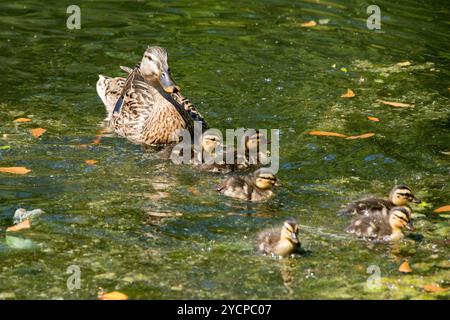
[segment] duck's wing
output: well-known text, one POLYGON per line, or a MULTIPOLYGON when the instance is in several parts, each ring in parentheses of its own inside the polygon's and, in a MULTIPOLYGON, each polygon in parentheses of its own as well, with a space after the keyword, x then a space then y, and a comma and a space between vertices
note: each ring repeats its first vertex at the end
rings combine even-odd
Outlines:
POLYGON ((339 215, 368 215, 372 214, 376 212, 381 212, 388 211, 393 205, 388 201, 383 199, 373 198, 367 198, 369 199, 364 199, 350 203, 346 207, 339 211, 339 215))
MULTIPOLYGON (((144 82, 141 75, 140 74, 140 70, 138 66, 135 67, 135 68, 130 71, 128 76, 123 87, 119 97, 115 105, 113 112, 114 115, 120 114, 121 111, 124 103, 124 100, 125 94, 131 90, 133 84, 136 80, 140 80, 140 82, 144 82)), ((142 85, 139 86, 142 87, 142 85)))
MULTIPOLYGON (((199 121, 202 123, 202 127, 203 131, 207 130, 209 127, 206 121, 199 111, 198 110, 189 99, 184 96, 179 92, 176 92, 171 94, 172 98, 186 110, 191 118, 195 121, 199 121)), ((132 74, 134 70, 140 66, 141 65, 137 64, 132 68, 125 66, 119 66, 122 70, 130 75, 132 74)))
POLYGON ((200 121, 202 124, 202 129, 206 131, 209 127, 206 121, 195 106, 193 105, 189 99, 183 96, 180 92, 175 92, 177 93, 172 93, 171 95, 174 99, 176 101, 186 110, 194 121, 200 121))

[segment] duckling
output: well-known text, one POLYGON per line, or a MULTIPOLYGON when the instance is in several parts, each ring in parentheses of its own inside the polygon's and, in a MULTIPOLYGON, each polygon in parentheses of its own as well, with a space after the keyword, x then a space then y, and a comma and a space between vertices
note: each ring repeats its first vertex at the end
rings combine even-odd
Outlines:
POLYGON ((277 183, 277 178, 269 168, 262 168, 257 170, 252 174, 245 176, 233 176, 226 179, 217 189, 223 195, 239 199, 251 201, 263 201, 271 198, 275 195, 271 188, 277 183))
POLYGON ((258 239, 258 249, 261 254, 269 254, 283 257, 284 258, 289 256, 294 253, 299 252, 300 247, 300 243, 298 238, 298 234, 299 230, 297 222, 293 219, 285 220, 281 229, 273 229, 264 231, 259 234, 258 239))
POLYGON ((178 92, 179 88, 171 78, 167 60, 167 52, 163 47, 154 46, 147 49, 144 54, 140 64, 128 75, 119 98, 116 103, 111 117, 110 124, 116 134, 122 136, 135 143, 147 145, 163 145, 178 142, 176 131, 180 129, 187 129, 192 135, 194 126, 194 120, 190 113, 171 96, 178 92))
POLYGON ((235 162, 237 165, 237 169, 246 169, 258 167, 262 164, 267 164, 268 156, 270 151, 263 152, 259 149, 263 145, 267 145, 268 143, 267 139, 261 132, 257 131, 257 132, 249 136, 245 135, 242 142, 244 145, 245 154, 241 155, 237 154, 237 151, 233 150, 236 154, 234 156, 235 162))
POLYGON ((348 204, 345 208, 340 211, 340 214, 349 215, 371 215, 376 213, 380 213, 385 216, 388 216, 390 209, 396 206, 404 206, 411 202, 415 203, 419 203, 422 201, 415 197, 413 193, 410 188, 404 185, 396 186, 391 190, 389 196, 389 200, 382 199, 378 198, 368 198, 364 199, 348 204))
POLYGON ((99 80, 97 81, 96 88, 98 94, 105 106, 107 115, 103 122, 109 123, 112 114, 116 103, 120 96, 122 90, 125 83, 126 79, 122 77, 110 77, 102 75, 99 75, 99 80))
POLYGON ((369 216, 365 215, 357 217, 353 220, 347 230, 348 233, 353 233, 360 237, 364 237, 370 239, 385 241, 394 241, 402 239, 404 236, 401 229, 405 228, 409 230, 414 230, 411 217, 411 209, 406 206, 397 206, 390 209, 387 217, 381 213, 375 213, 369 216))

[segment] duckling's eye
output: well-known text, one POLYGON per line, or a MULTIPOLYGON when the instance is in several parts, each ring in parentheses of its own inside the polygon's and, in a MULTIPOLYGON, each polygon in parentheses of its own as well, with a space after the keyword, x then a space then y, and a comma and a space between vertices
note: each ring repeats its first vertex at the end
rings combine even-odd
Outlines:
POLYGON ((168 73, 171 73, 171 69, 169 67, 168 69, 168 73))

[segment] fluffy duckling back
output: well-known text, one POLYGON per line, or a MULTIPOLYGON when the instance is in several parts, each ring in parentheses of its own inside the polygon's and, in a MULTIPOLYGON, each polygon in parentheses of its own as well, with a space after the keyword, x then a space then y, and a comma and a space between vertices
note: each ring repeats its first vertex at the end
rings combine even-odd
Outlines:
POLYGON ((381 214, 384 216, 388 216, 390 209, 396 206, 404 206, 411 202, 420 203, 421 201, 415 197, 413 193, 410 188, 404 185, 396 186, 390 192, 388 200, 379 198, 368 198, 364 199, 348 204, 345 208, 340 211, 340 214, 349 215, 366 215, 381 214))
POLYGON ((404 206, 397 206, 390 209, 387 217, 381 213, 377 213, 370 215, 363 215, 355 218, 347 229, 347 232, 355 234, 360 237, 377 240, 388 241, 394 241, 402 239, 404 236, 402 229, 414 230, 411 217, 411 208, 404 206))
POLYGON ((284 222, 282 228, 268 230, 261 232, 258 237, 258 249, 261 254, 269 254, 283 257, 287 257, 294 253, 298 252, 300 248, 300 243, 298 238, 298 234, 299 230, 297 222, 293 219, 289 219, 284 222))
POLYGON ((245 176, 232 176, 225 180, 217 189, 223 195, 239 199, 251 201, 262 201, 270 199, 274 196, 273 187, 276 183, 277 179, 271 170, 267 168, 262 168, 257 170, 252 174, 245 176))

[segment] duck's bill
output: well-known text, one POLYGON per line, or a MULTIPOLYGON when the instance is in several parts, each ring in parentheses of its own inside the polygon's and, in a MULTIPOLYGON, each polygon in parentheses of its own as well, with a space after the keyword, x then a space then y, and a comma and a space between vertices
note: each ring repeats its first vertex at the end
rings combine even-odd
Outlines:
POLYGON ((291 233, 291 238, 294 243, 298 243, 298 238, 296 234, 295 233, 291 233))
POLYGON ((413 222, 409 222, 406 226, 406 229, 410 231, 414 231, 415 229, 412 223, 413 222))
POLYGON ((165 72, 160 76, 159 80, 162 87, 166 92, 171 93, 175 93, 179 91, 179 88, 171 78, 168 73, 169 72, 165 72))
POLYGON ((417 198, 413 198, 412 202, 418 204, 422 203, 421 202, 421 200, 417 198))

